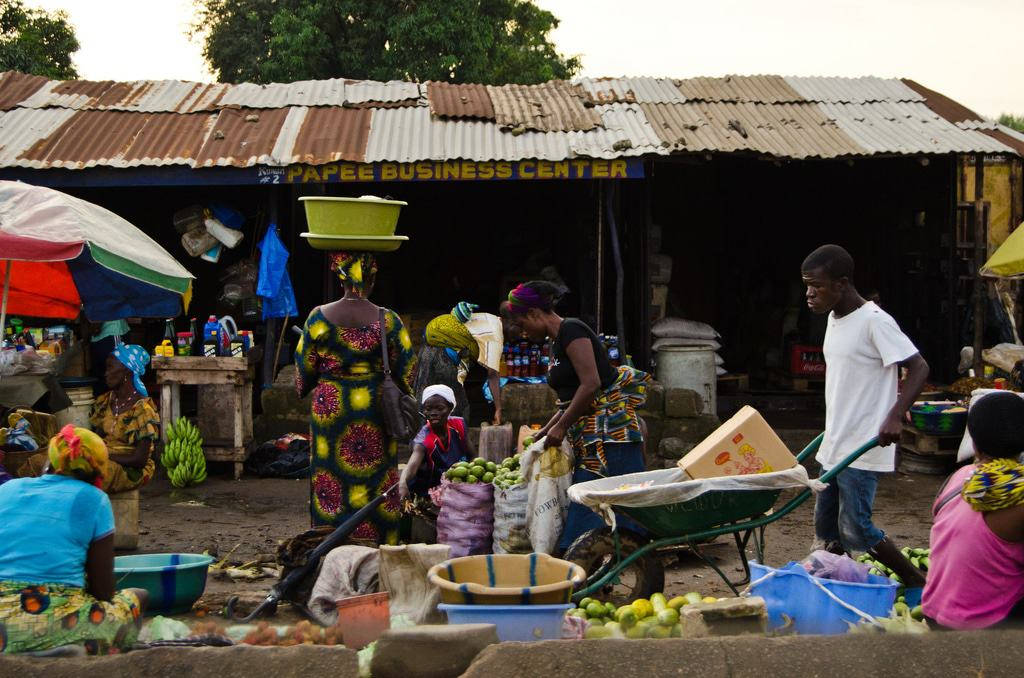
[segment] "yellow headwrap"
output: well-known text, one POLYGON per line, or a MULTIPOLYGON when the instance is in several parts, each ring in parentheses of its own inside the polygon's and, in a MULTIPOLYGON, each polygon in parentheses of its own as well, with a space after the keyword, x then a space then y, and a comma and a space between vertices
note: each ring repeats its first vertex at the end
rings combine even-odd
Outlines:
POLYGON ((91 477, 94 485, 102 487, 107 468, 108 454, 107 448, 102 438, 88 429, 78 428, 68 424, 55 436, 49 442, 48 454, 51 467, 58 474, 87 479, 91 477))
POLYGON ((367 282, 373 278, 377 271, 377 264, 375 256, 371 253, 338 251, 330 254, 330 269, 337 274, 340 280, 359 291, 363 290, 367 282))
POLYGON ((479 345, 464 324, 457 319, 452 313, 433 318, 425 327, 425 339, 429 345, 441 348, 450 348, 457 351, 465 351, 475 361, 479 355, 479 345))

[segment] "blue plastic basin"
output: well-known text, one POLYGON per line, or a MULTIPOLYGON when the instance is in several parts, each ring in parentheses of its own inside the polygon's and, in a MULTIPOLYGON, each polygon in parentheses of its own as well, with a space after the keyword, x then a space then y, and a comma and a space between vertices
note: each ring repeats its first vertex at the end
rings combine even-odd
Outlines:
POLYGON ((450 624, 466 624, 477 623, 494 624, 500 641, 521 641, 556 640, 561 638, 562 624, 565 612, 574 606, 570 604, 536 605, 463 605, 442 603, 438 605, 438 609, 446 613, 450 624))
POLYGON ((173 554, 152 554, 117 556, 114 563, 116 589, 133 588, 145 589, 150 595, 146 611, 146 616, 188 613, 205 590, 208 568, 213 559, 210 555, 177 553, 173 554))
POLYGON ((783 568, 771 568, 750 560, 751 580, 751 594, 765 599, 770 628, 778 628, 788 624, 783 615, 792 621, 792 629, 801 634, 842 634, 849 630, 849 622, 856 625, 862 617, 838 603, 820 589, 814 582, 818 582, 843 602, 873 617, 889 616, 899 586, 887 578, 869 575, 869 583, 861 584, 811 577, 799 563, 791 563, 783 568), (771 573, 775 575, 758 583, 764 577, 771 573))

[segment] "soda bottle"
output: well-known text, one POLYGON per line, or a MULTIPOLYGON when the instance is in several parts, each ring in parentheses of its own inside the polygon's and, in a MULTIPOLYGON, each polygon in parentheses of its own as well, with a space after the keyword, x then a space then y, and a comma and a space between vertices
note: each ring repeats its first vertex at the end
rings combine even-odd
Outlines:
POLYGON ((176 331, 174 326, 174 322, 172 318, 168 318, 165 322, 165 328, 164 332, 163 339, 170 341, 173 345, 176 341, 176 331))
POLYGON ((195 317, 190 318, 189 331, 191 335, 192 346, 191 351, 191 356, 202 356, 202 338, 198 331, 197 320, 195 317))

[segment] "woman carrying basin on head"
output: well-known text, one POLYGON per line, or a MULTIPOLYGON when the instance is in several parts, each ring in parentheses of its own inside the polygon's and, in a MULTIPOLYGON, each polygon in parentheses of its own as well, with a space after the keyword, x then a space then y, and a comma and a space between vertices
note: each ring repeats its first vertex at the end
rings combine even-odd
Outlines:
MULTIPOLYGON (((344 298, 315 308, 308 317, 296 349, 297 389, 301 398, 312 391, 311 420, 312 443, 310 511, 313 525, 339 525, 348 517, 398 481, 397 443, 386 434, 380 396, 384 380, 382 342, 388 352, 392 377, 401 390, 411 394, 410 384, 414 362, 410 337, 397 313, 377 306, 367 299, 375 282, 377 267, 375 256, 364 252, 331 252, 331 268, 344 284, 344 298)), ((398 492, 394 492, 372 515, 352 532, 352 538, 390 544, 398 543, 400 513, 398 492)))

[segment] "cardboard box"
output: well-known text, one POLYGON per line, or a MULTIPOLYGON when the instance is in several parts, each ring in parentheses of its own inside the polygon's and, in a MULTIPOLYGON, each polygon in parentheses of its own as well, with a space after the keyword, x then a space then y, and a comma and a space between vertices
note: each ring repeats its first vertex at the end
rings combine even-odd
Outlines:
POLYGON ((794 467, 798 462, 777 435, 758 412, 750 406, 744 406, 741 410, 676 463, 690 478, 695 479, 779 471, 794 467))

